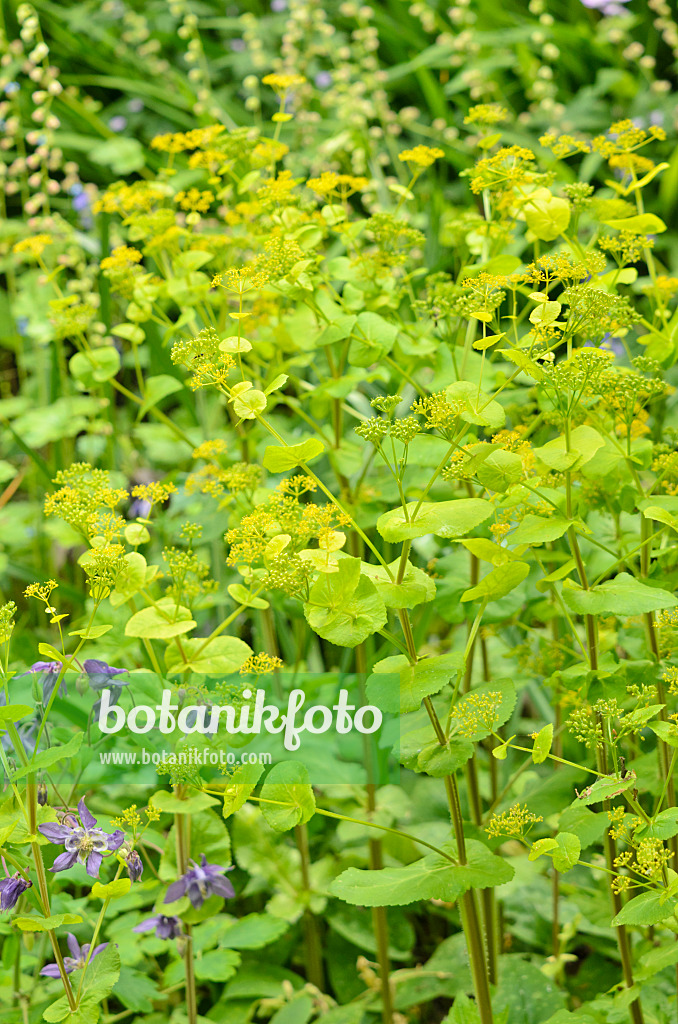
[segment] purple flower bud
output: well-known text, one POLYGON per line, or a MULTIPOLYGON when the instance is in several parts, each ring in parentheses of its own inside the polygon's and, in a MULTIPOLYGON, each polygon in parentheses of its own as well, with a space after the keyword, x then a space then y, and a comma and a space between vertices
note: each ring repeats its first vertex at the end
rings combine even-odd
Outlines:
POLYGON ((0 911, 4 911, 12 909, 16 904, 23 892, 32 887, 32 882, 23 877, 18 872, 8 878, 0 879, 0 911))
POLYGON ((120 132, 124 130, 127 125, 127 118, 122 115, 116 115, 110 119, 108 125, 112 132, 120 132))
POLYGON ((130 878, 133 882, 137 881, 141 878, 143 871, 143 863, 139 855, 136 851, 132 851, 127 855, 126 864, 130 878))
POLYGON ((332 75, 329 71, 321 71, 317 73, 314 80, 317 88, 322 89, 326 89, 331 85, 333 80, 332 75))

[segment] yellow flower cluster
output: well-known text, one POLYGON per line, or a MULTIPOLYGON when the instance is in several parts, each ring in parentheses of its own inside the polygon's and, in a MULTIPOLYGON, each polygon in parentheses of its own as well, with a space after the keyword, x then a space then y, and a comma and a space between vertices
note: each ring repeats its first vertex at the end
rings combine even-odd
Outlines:
POLYGON ((291 73, 271 73, 262 78, 262 83, 271 87, 278 95, 283 94, 293 87, 301 85, 306 82, 306 78, 302 75, 291 73))
POLYGON ((308 188, 322 196, 336 195, 342 198, 346 198, 358 191, 366 189, 370 183, 368 178, 342 174, 331 171, 322 172, 321 177, 311 178, 306 183, 308 188))
POLYGON ((13 248, 14 254, 27 254, 35 259, 39 259, 47 246, 54 244, 54 240, 50 234, 42 233, 22 240, 16 243, 13 248))
POLYGON ((532 813, 527 806, 517 803, 508 810, 492 816, 485 829, 490 839, 502 836, 522 836, 533 824, 541 822, 543 818, 532 813))
POLYGON ((282 666, 283 662, 279 657, 264 653, 261 653, 250 656, 240 669, 240 675, 253 675, 258 676, 272 673, 282 666))
POLYGON ((209 190, 201 191, 196 188, 192 188, 187 191, 183 190, 179 191, 174 197, 175 203, 179 205, 182 210, 202 213, 207 212, 214 201, 214 194, 209 190))
POLYGON ((203 128, 193 129, 186 132, 168 133, 154 137, 151 141, 151 148, 172 154, 192 150, 203 149, 212 145, 219 135, 226 130, 222 124, 214 124, 203 128))
POLYGON ((428 168, 438 159, 442 158, 446 155, 442 149, 435 147, 430 147, 423 145, 419 145, 414 148, 402 151, 399 155, 399 160, 416 166, 422 168, 428 168))
POLYGON ((107 270, 120 271, 129 269, 140 262, 142 259, 142 253, 135 248, 122 245, 113 249, 110 255, 102 260, 100 265, 103 270, 107 270))

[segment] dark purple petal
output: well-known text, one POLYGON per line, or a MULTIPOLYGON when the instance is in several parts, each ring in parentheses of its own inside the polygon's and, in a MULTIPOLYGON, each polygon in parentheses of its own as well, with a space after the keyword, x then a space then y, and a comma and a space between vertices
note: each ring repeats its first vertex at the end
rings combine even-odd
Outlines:
POLYGON ((216 894, 225 898, 232 898, 236 895, 232 883, 227 879, 220 876, 211 880, 208 887, 216 894))
POLYGON ((67 940, 67 944, 70 952, 72 956, 75 960, 79 959, 81 955, 81 949, 76 937, 72 933, 68 933, 67 940))
POLYGON ((71 867, 77 862, 77 851, 72 852, 65 852, 59 855, 55 860, 50 870, 56 872, 69 869, 71 867))
POLYGON ((122 844, 124 841, 124 831, 117 829, 108 837, 108 851, 116 851, 122 844))
POLYGON ((91 852, 88 856, 86 866, 87 873, 90 877, 97 878, 99 877, 99 873, 103 859, 102 854, 97 852, 91 852))
POLYGON ((167 903, 176 901, 184 895, 186 891, 186 884, 183 878, 181 878, 170 885, 167 891, 165 898, 163 902, 167 903))
MULTIPOLYGON (((61 977, 59 968, 56 963, 47 965, 41 969, 40 974, 43 976, 47 976, 53 978, 59 979, 61 977)), ((65 973, 70 973, 67 969, 65 973)))
POLYGON ((72 829, 62 824, 54 823, 47 823, 38 826, 38 831, 52 843, 60 845, 64 843, 67 838, 72 834, 72 829))
POLYGON ((81 798, 78 804, 78 813, 83 826, 88 830, 97 826, 97 821, 85 805, 84 798, 81 798))

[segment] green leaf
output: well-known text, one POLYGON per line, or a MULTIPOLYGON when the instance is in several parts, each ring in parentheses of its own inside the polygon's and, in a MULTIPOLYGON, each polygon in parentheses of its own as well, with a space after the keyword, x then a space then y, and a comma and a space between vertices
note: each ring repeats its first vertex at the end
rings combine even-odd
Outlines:
POLYGON ((633 925, 641 927, 655 925, 672 917, 678 903, 678 897, 666 897, 666 890, 653 890, 632 898, 611 921, 613 926, 624 925, 633 925))
POLYGON ((79 384, 85 389, 90 389, 109 380, 117 374, 120 368, 120 356, 117 349, 113 346, 108 346, 103 348, 91 349, 86 352, 79 352, 72 356, 69 362, 69 368, 72 375, 79 384))
POLYGON ((468 864, 455 865, 439 854, 431 854, 405 867, 370 870, 350 868, 342 873, 329 887, 332 894, 352 904, 362 906, 401 906, 421 900, 436 899, 452 902, 470 888, 484 888, 503 884, 513 878, 514 870, 506 861, 495 855, 483 844, 475 840, 467 840, 468 864))
POLYGON ((663 220, 654 214, 650 213, 644 213, 621 219, 617 218, 605 221, 606 224, 616 230, 630 232, 636 234, 648 234, 652 235, 662 233, 666 231, 667 227, 663 220))
POLYGON ((242 807, 255 788, 263 772, 264 768, 261 763, 254 764, 241 764, 228 776, 224 790, 223 817, 227 817, 234 813, 242 807))
POLYGON ((83 918, 78 915, 65 913, 63 914, 58 914, 47 917, 19 916, 14 917, 12 923, 23 932, 45 932, 55 930, 64 924, 68 925, 81 923, 83 918))
POLYGON ((526 222, 529 229, 538 239, 545 241, 552 241, 556 239, 567 230, 570 220, 570 206, 567 200, 553 196, 545 189, 539 189, 537 198, 530 197, 524 209, 526 222))
POLYGON ((84 639, 96 639, 104 635, 114 627, 110 624, 102 624, 97 626, 93 625, 77 630, 69 631, 68 636, 78 636, 84 639))
POLYGON ((396 559, 389 565, 393 578, 389 576, 386 568, 380 564, 362 563, 361 572, 373 582, 386 607, 399 610, 411 608, 434 599, 436 591, 435 582, 428 574, 408 561, 402 580, 399 584, 395 582, 400 566, 400 559, 396 559))
POLYGON ((241 958, 239 954, 232 950, 226 949, 221 949, 208 952, 195 958, 195 970, 196 978, 202 981, 223 982, 228 980, 235 975, 236 969, 240 966, 241 958))
POLYGON ((272 917, 270 914, 250 913, 229 926, 221 936, 219 942, 219 946, 231 949, 259 949, 278 940, 289 928, 289 923, 279 918, 272 917))
POLYGON ((360 313, 353 328, 353 337, 350 345, 348 359, 349 365, 357 367, 369 366, 378 360, 392 349, 398 333, 398 326, 386 320, 380 314, 370 311, 365 311, 360 313))
POLYGON ((540 730, 535 739, 532 754, 532 759, 534 763, 539 764, 544 762, 550 752, 553 738, 553 724, 549 723, 540 730))
POLYGON ((33 714, 35 709, 27 705, 17 704, 9 704, 11 705, 0 706, 0 729, 3 723, 15 723, 28 715, 33 714))
POLYGON ((309 820, 315 812, 315 801, 306 766, 299 762, 289 761, 276 764, 269 772, 261 791, 261 811, 269 825, 277 831, 286 831, 309 820))
POLYGON ((509 535, 508 539, 512 545, 536 545, 551 542, 561 537, 572 524, 568 519, 556 515, 549 518, 535 515, 530 513, 525 516, 514 532, 509 535))
POLYGON ((658 814, 651 824, 647 825, 635 830, 634 837, 638 839, 653 838, 664 840, 668 839, 678 834, 678 808, 668 808, 658 814))
POLYGON ((534 450, 534 454, 538 462, 548 469, 557 472, 564 472, 568 470, 578 470, 593 458, 596 452, 604 446, 605 442, 602 436, 592 427, 584 425, 575 428, 571 433, 569 451, 566 446, 566 438, 561 436, 534 450))
POLYGON ((656 721, 649 723, 649 727, 664 743, 673 748, 678 748, 678 724, 674 721, 656 721))
POLYGON ((581 851, 581 844, 579 838, 571 833, 564 832, 556 834, 557 848, 550 853, 554 866, 557 871, 564 873, 568 871, 578 863, 581 851))
POLYGON ((386 658, 374 665, 373 673, 367 681, 367 692, 369 700, 383 711, 398 714, 417 710, 424 698, 439 692, 464 666, 463 652, 452 652, 448 654, 422 659, 413 665, 402 655, 386 658), (397 673, 398 680, 397 686, 394 677, 397 673))
POLYGON ((186 661, 176 645, 169 646, 165 655, 165 661, 169 674, 173 675, 179 672, 191 672, 211 676, 229 675, 239 670, 253 653, 251 647, 238 637, 230 636, 220 636, 208 641, 203 638, 192 638, 183 640, 181 645, 186 661))
POLYGON ((269 471, 275 473, 282 473, 307 462, 321 454, 325 447, 321 439, 311 437, 306 440, 297 444, 289 446, 266 446, 262 465, 269 471))
POLYGON ((485 499, 467 498, 434 503, 430 502, 411 502, 406 505, 407 516, 402 507, 391 510, 381 515, 377 521, 377 529, 383 539, 393 544, 432 534, 445 538, 453 538, 463 536, 489 518, 494 510, 493 504, 485 499))
POLYGON ((121 898, 129 892, 131 887, 131 879, 129 877, 117 879, 105 884, 99 882, 95 882, 91 890, 92 897, 104 900, 113 900, 121 898))
POLYGON ((478 465, 475 474, 478 480, 482 485, 490 490, 501 492, 506 491, 510 485, 516 483, 521 479, 523 472, 523 466, 521 457, 515 453, 502 449, 496 449, 478 465))
POLYGON ((473 744, 468 740, 459 736, 450 737, 445 746, 441 746, 436 740, 422 749, 417 758, 417 769, 435 778, 441 778, 452 774, 465 764, 473 755, 474 751, 473 744))
POLYGON ((13 775, 13 781, 20 779, 31 773, 38 773, 50 768, 60 761, 74 756, 80 749, 84 734, 80 731, 65 744, 49 748, 34 755, 29 765, 21 768, 13 775))
POLYGON ((476 586, 464 592, 460 598, 462 602, 485 599, 489 601, 498 600, 505 596, 518 586, 529 574, 530 568, 527 563, 520 561, 513 561, 504 565, 500 565, 491 570, 489 574, 482 578, 476 586))
POLYGON ((640 615, 649 612, 678 606, 678 598, 667 591, 650 586, 627 573, 620 573, 615 578, 585 591, 580 585, 571 580, 565 580, 562 592, 565 603, 570 609, 578 614, 630 616, 640 615))
POLYGON ((309 601, 304 604, 304 613, 311 628, 323 638, 339 646, 354 647, 385 625, 387 620, 386 607, 375 586, 367 577, 361 575, 361 564, 360 559, 347 556, 339 559, 336 572, 321 574, 309 591, 309 601))
POLYGON ((132 616, 126 625, 125 636, 147 639, 169 639, 189 632, 195 628, 196 623, 192 618, 190 610, 182 606, 177 606, 172 599, 163 599, 154 606, 143 609, 132 616))
POLYGON ((145 393, 143 402, 139 409, 138 418, 141 419, 152 408, 165 397, 182 390, 184 386, 181 381, 174 377, 164 374, 148 377, 145 383, 145 393))
POLYGON ((446 388, 447 401, 458 411, 463 421, 476 425, 482 426, 492 431, 497 431, 504 425, 506 417, 504 408, 496 401, 492 399, 471 382, 463 380, 454 382, 446 388))
POLYGON ((251 595, 249 589, 242 584, 235 583, 229 585, 227 589, 230 596, 237 604, 258 609, 264 610, 269 607, 269 602, 262 598, 251 595))
POLYGON ((585 806, 610 799, 635 786, 636 782, 636 773, 629 770, 623 779, 606 777, 599 779, 581 793, 579 798, 585 806))

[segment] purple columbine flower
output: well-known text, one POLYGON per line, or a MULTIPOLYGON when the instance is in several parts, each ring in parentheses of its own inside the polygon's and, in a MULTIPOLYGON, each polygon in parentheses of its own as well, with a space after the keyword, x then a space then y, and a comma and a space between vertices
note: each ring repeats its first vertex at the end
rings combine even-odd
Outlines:
POLYGON ((54 845, 65 845, 65 852, 57 856, 51 868, 53 872, 67 870, 79 862, 86 865, 87 874, 97 879, 104 854, 118 849, 124 840, 124 832, 118 828, 113 834, 106 833, 97 826, 97 821, 85 806, 83 798, 78 805, 80 824, 48 823, 38 826, 39 831, 54 845))
POLYGON ((181 922, 179 918, 175 916, 168 916, 159 914, 146 919, 132 929, 135 933, 143 933, 155 929, 156 938, 163 939, 173 939, 182 934, 181 922))
POLYGON ((95 691, 100 691, 108 687, 112 689, 119 689, 130 684, 128 680, 120 680, 110 681, 115 677, 128 672, 128 670, 111 666, 102 660, 94 659, 88 659, 83 662, 83 667, 88 679, 89 684, 95 691))
MULTIPOLYGON (((29 674, 41 673, 41 677, 37 682, 42 685, 42 703, 46 705, 49 701, 55 688, 58 677, 62 669, 62 663, 58 662, 35 662, 26 671, 16 678, 20 678, 29 674)), ((60 697, 67 697, 67 692, 66 685, 64 680, 62 680, 59 691, 60 697)))
POLYGON ((217 865, 208 864, 205 854, 202 854, 200 867, 191 861, 192 867, 168 888, 164 902, 168 903, 173 902, 186 894, 195 909, 200 909, 205 899, 212 895, 216 895, 232 899, 235 895, 235 891, 230 881, 219 876, 226 870, 230 870, 217 865))
POLYGON ((20 896, 28 889, 32 887, 32 883, 17 872, 8 878, 0 879, 0 911, 4 911, 12 909, 16 904, 20 896))
MULTIPOLYGON (((69 974, 81 968, 85 965, 91 944, 86 944, 81 947, 73 934, 69 933, 67 937, 67 942, 71 955, 63 958, 65 971, 69 974)), ((55 963, 44 966, 40 972, 41 975, 56 978, 60 978, 59 966, 55 963)), ((90 958, 90 962, 109 945, 107 942, 96 946, 90 958)))

